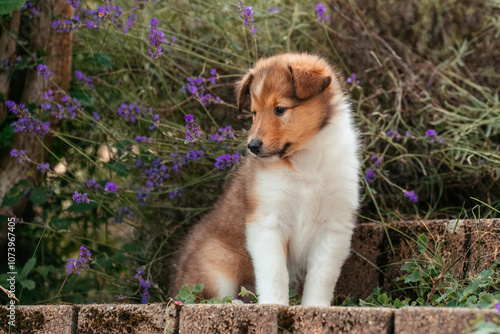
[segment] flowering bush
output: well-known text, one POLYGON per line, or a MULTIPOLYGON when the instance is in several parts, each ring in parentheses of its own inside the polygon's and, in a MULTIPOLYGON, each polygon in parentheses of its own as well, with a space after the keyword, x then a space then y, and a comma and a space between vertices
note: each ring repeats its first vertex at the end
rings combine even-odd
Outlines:
MULTIPOLYGON (((36 185, 26 180, 15 185, 4 201, 10 206, 27 195, 35 206, 36 218, 28 224, 23 236, 33 244, 43 239, 44 258, 30 274, 34 282, 66 282, 62 288, 36 283, 36 294, 27 294, 23 302, 28 303, 38 300, 85 302, 120 300, 142 302, 166 300, 170 258, 186 228, 211 208, 227 176, 244 157, 246 135, 252 118, 247 112, 238 114, 234 101, 233 83, 260 57, 293 50, 321 53, 329 60, 338 64, 350 94, 362 138, 363 207, 361 219, 384 221, 395 217, 430 216, 439 217, 441 209, 457 210, 465 200, 472 207, 471 194, 495 207, 499 205, 499 187, 494 186, 500 172, 498 139, 500 135, 500 112, 492 89, 499 80, 479 65, 474 78, 459 66, 461 54, 445 50, 438 64, 416 69, 423 56, 431 64, 435 53, 420 50, 418 54, 400 36, 401 46, 379 43, 374 18, 366 18, 370 33, 366 33, 355 20, 362 20, 348 4, 339 13, 320 3, 298 2, 293 7, 283 4, 271 9, 265 2, 249 3, 226 1, 217 4, 149 1, 121 2, 111 0, 83 2, 68 0, 74 11, 74 17, 60 17, 55 13, 51 29, 58 33, 73 32, 73 81, 69 90, 43 89, 39 105, 26 105, 6 98, 4 103, 10 112, 8 124, 14 131, 30 133, 38 139, 51 138, 54 142, 45 155, 29 157, 23 150, 14 147, 9 150, 12 159, 34 166, 43 174, 36 185), (89 266, 90 251, 67 263, 68 273, 82 274, 65 277, 64 260, 80 247, 92 250, 95 265, 89 266), (464 184, 476 184, 474 189, 460 190, 464 184), (58 125, 51 126, 50 119, 60 119, 58 125)), ((20 61, 3 63, 3 71, 20 68, 34 70, 48 86, 56 69, 47 68, 42 55, 23 55, 20 61)), ((26 15, 37 15, 37 7, 32 4, 25 7, 26 15)))

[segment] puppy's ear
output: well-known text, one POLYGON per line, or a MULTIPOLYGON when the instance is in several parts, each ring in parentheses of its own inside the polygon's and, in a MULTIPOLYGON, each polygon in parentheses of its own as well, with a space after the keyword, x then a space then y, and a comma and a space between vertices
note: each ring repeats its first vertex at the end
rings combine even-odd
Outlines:
POLYGON ((252 72, 248 72, 242 79, 236 83, 236 100, 238 109, 241 113, 241 111, 244 107, 247 100, 250 94, 250 86, 252 82, 253 78, 252 72))
POLYGON ((294 93, 295 97, 299 100, 305 100, 309 98, 319 94, 331 84, 331 76, 325 76, 323 71, 320 69, 309 68, 300 66, 295 66, 289 65, 288 68, 292 76, 292 81, 294 88, 294 93))

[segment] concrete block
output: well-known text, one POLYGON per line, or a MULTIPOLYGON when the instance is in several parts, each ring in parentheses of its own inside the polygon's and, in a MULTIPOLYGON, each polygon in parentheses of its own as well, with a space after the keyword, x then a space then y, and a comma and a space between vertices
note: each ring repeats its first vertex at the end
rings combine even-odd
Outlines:
POLYGON ((470 220, 468 223, 470 232, 471 230, 470 243, 470 274, 476 274, 485 269, 487 269, 494 263, 496 259, 500 258, 500 219, 486 219, 484 220, 470 220))
POLYGON ((462 308, 420 307, 404 307, 395 311, 394 333, 401 334, 414 334, 429 333, 450 334, 465 333, 470 331, 474 322, 481 320, 490 321, 498 320, 500 317, 498 313, 495 309, 490 309, 486 310, 482 309, 462 308))
POLYGON ((249 334, 254 333, 278 333, 278 313, 281 306, 273 305, 253 305, 249 304, 241 305, 225 304, 223 305, 186 305, 182 307, 179 320, 179 334, 206 333, 216 333, 220 334, 231 333, 245 333, 249 334))
POLYGON ((173 333, 176 325, 176 307, 173 305, 167 306, 167 304, 156 303, 152 304, 102 304, 84 305, 80 307, 78 315, 78 334, 97 333, 101 334, 110 333, 138 333, 145 334, 154 333, 163 334, 166 327, 167 327, 166 333, 173 333))
POLYGON ((295 306, 281 309, 278 316, 279 322, 279 328, 285 333, 348 333, 357 334, 355 333, 369 334, 392 333, 394 309, 384 308, 354 307, 314 307, 295 306))
POLYGON ((380 246, 382 242, 384 234, 383 225, 374 223, 359 224, 353 234, 351 255, 346 261, 343 266, 342 271, 336 286, 336 298, 340 303, 348 297, 354 297, 356 300, 360 298, 363 299, 370 295, 379 284, 379 278, 380 272, 376 267, 377 263, 377 259, 380 253, 380 246))
MULTIPOLYGON (((24 333, 37 334, 42 333, 65 334, 73 334, 76 328, 76 313, 73 306, 66 305, 42 305, 38 306, 18 306, 14 313, 15 317, 15 326, 10 328, 10 333, 24 333)), ((9 320, 8 316, 10 313, 6 306, 0 306, 0 334, 9 333, 9 320)))

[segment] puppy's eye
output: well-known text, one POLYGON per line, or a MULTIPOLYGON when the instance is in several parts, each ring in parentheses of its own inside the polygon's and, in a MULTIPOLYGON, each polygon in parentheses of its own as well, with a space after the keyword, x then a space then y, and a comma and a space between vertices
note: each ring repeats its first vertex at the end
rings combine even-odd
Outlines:
POLYGON ((285 113, 287 109, 283 107, 279 107, 279 106, 274 109, 274 112, 276 116, 281 116, 285 113))

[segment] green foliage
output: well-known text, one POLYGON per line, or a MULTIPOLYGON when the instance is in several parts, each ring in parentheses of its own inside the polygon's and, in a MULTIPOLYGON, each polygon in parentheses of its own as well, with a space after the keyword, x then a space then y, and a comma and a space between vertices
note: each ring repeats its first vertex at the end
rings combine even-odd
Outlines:
POLYGON ((33 184, 28 180, 24 179, 21 179, 12 187, 4 197, 2 203, 2 207, 15 205, 25 194, 33 188, 33 184))
POLYGON ((9 126, 5 126, 0 132, 0 150, 4 148, 9 147, 12 141, 12 140, 14 133, 13 129, 9 126))
POLYGON ((195 284, 191 290, 187 284, 182 286, 179 292, 179 294, 175 297, 176 301, 180 301, 184 304, 191 304, 195 303, 202 304, 222 304, 231 303, 232 297, 227 296, 221 299, 215 297, 208 300, 203 298, 203 294, 204 284, 195 284))
POLYGON ((500 321, 492 322, 483 321, 479 321, 475 323, 474 323, 473 327, 470 333, 477 334, 499 334, 500 332, 500 321))
POLYGON ((2 2, 0 6, 0 15, 4 15, 8 14, 13 11, 21 9, 27 0, 2 0, 2 2))

